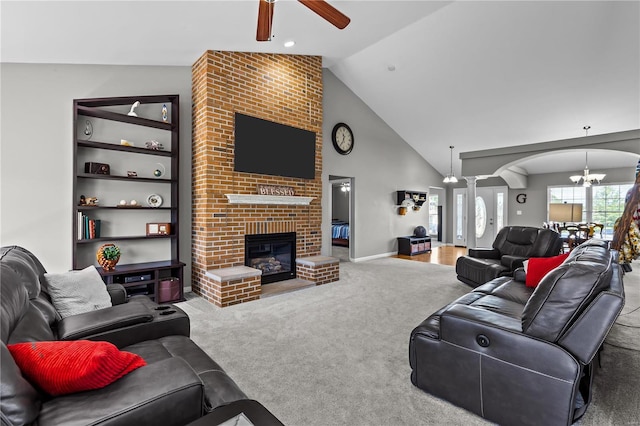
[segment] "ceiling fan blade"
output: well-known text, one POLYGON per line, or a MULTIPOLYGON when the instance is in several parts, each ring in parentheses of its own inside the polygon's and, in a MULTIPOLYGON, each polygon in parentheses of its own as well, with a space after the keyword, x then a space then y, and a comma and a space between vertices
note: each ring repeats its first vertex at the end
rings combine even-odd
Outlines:
POLYGON ((323 0, 298 0, 298 1, 335 26, 340 29, 344 29, 350 22, 350 18, 345 15, 323 0))
POLYGON ((259 0, 258 20, 257 25, 257 30, 256 41, 270 41, 271 37, 271 33, 273 17, 274 3, 263 0, 259 0))

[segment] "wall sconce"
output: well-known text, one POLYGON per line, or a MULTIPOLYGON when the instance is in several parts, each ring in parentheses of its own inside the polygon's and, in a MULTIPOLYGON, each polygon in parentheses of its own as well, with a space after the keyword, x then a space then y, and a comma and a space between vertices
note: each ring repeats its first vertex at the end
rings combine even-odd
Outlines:
POLYGON ((346 183, 346 182, 341 184, 341 191, 344 192, 350 192, 350 183, 346 183))

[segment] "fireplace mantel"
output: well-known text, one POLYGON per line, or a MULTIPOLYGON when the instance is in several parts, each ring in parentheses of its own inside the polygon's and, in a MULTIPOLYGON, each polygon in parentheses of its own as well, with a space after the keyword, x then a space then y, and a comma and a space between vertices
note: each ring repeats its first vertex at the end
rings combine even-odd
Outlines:
POLYGON ((228 199, 230 204, 254 204, 277 205, 309 205, 315 197, 291 196, 264 195, 252 194, 224 194, 228 199))

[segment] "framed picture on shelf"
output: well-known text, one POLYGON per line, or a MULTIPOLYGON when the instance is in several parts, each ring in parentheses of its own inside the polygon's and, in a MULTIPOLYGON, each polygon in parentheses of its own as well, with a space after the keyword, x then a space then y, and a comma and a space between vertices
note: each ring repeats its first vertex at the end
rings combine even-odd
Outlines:
POLYGON ((169 235, 171 231, 171 223, 146 223, 146 236, 150 236, 169 235))

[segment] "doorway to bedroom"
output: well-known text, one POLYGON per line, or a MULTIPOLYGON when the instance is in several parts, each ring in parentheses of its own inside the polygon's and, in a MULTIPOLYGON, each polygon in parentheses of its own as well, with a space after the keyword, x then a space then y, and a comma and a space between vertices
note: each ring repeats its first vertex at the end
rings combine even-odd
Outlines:
POLYGON ((349 177, 330 177, 331 189, 331 256, 340 259, 341 263, 350 261, 352 251, 353 217, 352 213, 353 183, 353 179, 349 177))

